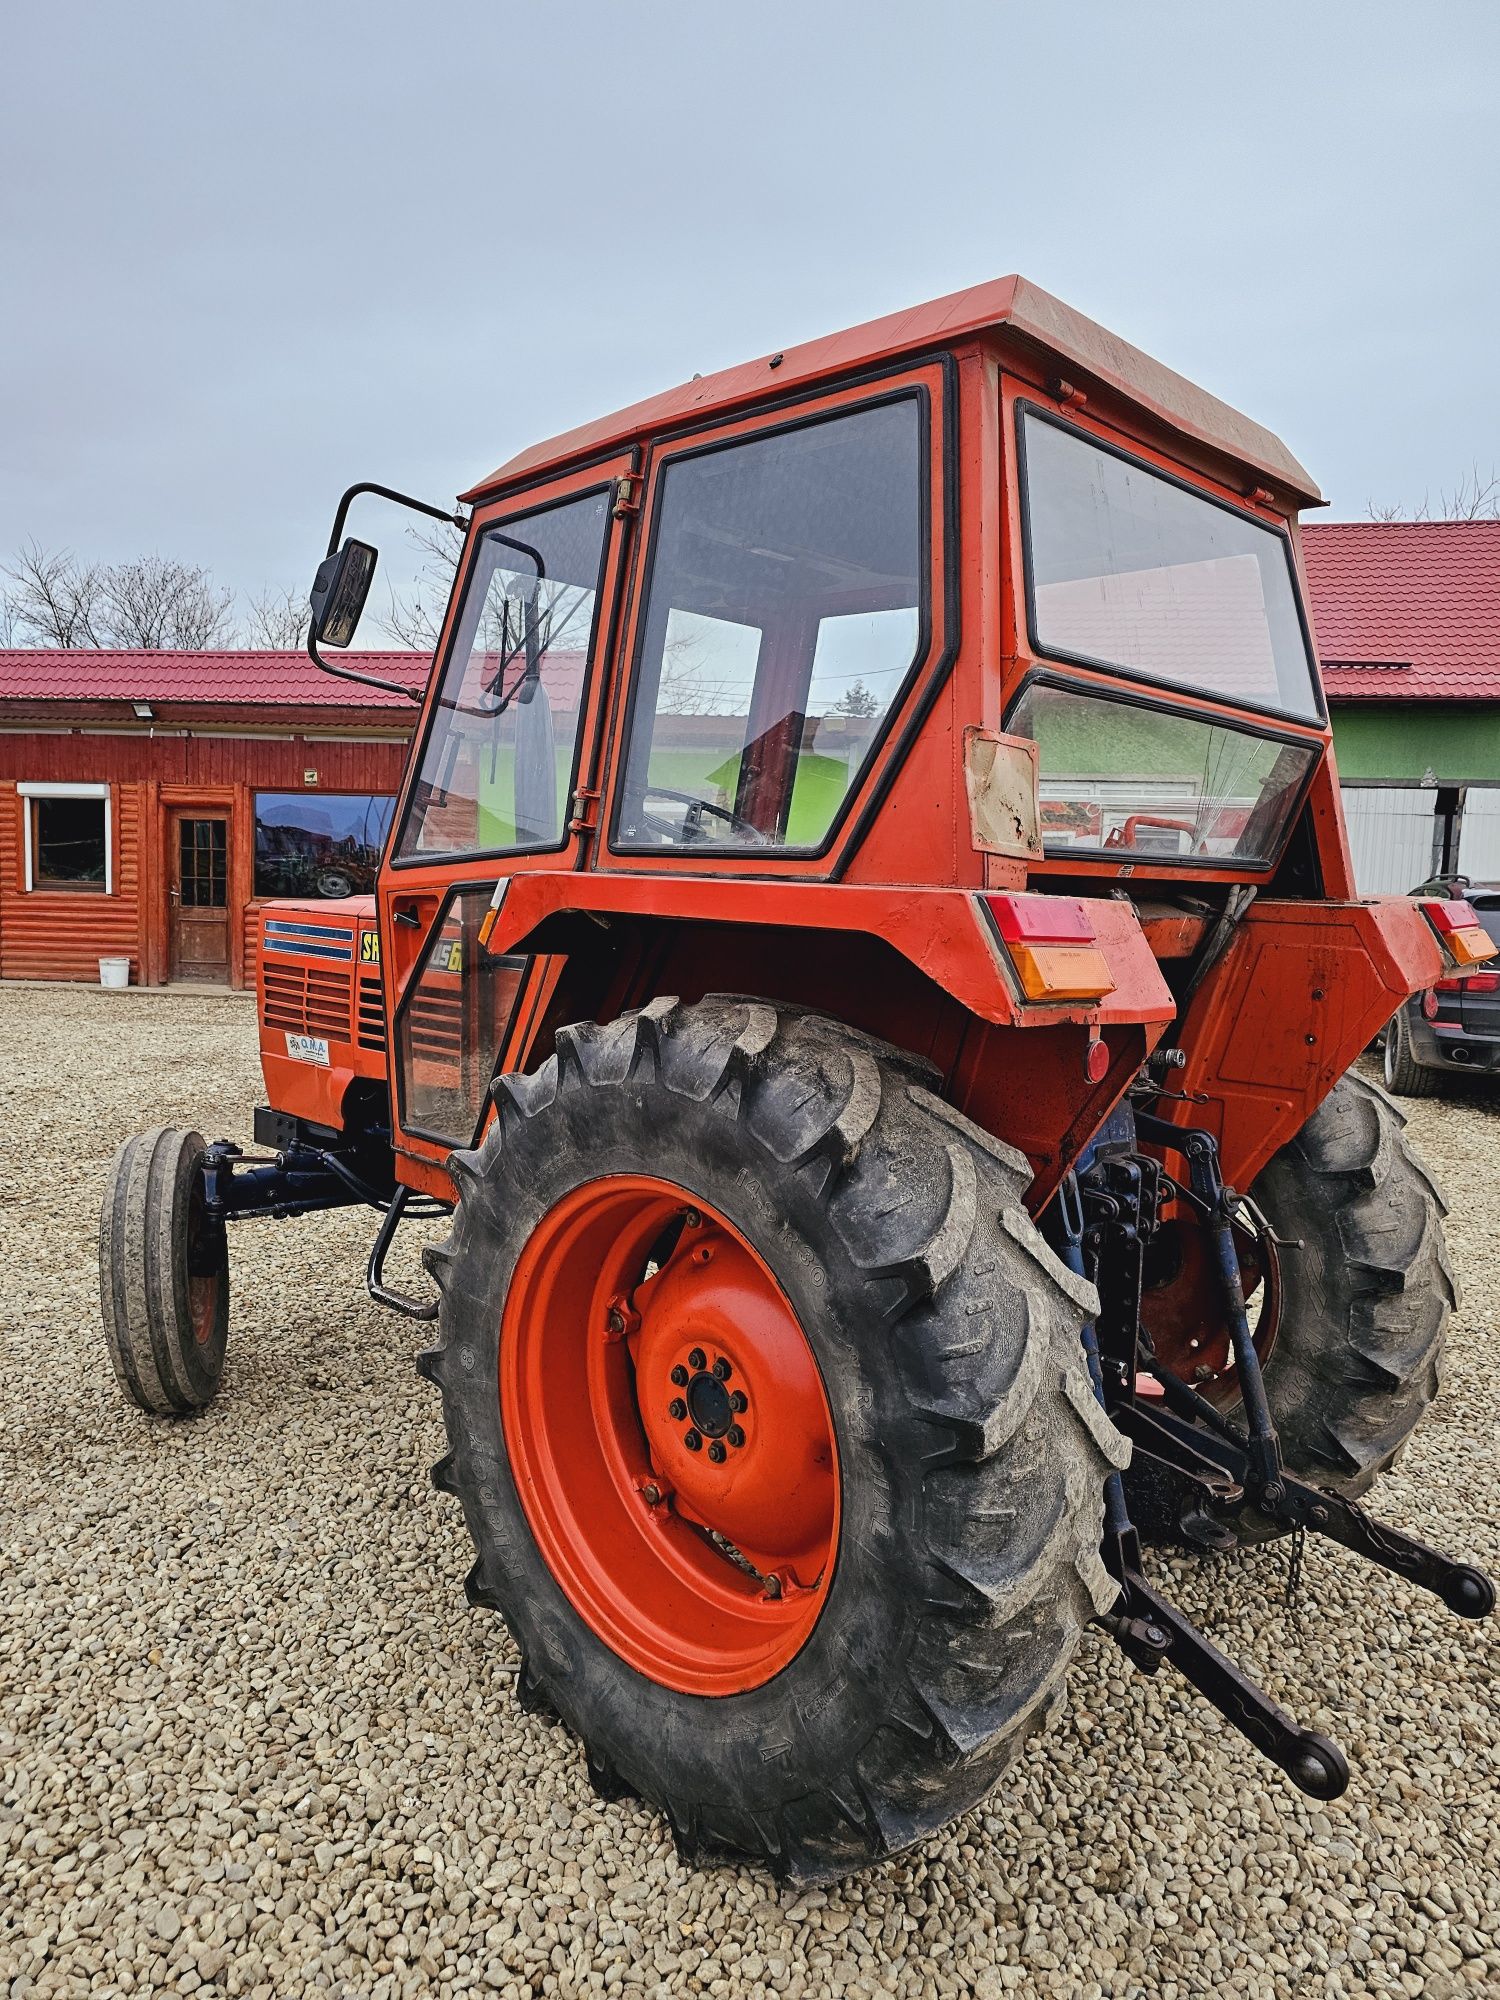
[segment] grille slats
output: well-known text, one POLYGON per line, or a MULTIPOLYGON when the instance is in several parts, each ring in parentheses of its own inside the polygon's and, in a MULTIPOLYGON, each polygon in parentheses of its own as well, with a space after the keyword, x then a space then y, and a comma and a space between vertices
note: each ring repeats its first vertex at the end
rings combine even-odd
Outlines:
POLYGON ((349 971, 325 966, 308 966, 266 959, 263 974, 263 1020, 267 1026, 296 1033, 306 1033, 347 1043, 351 1040, 351 977, 349 971))
POLYGON ((380 973, 376 971, 362 971, 358 983, 357 1012, 357 1039, 360 1047, 383 1054, 387 1045, 380 973))

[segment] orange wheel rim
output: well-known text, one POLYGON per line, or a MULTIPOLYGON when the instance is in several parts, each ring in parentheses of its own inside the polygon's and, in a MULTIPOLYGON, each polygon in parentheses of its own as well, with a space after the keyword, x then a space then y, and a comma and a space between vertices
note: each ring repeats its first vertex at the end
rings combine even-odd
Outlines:
POLYGON ((188 1297, 189 1317, 194 1340, 198 1345, 206 1345, 214 1332, 219 1292, 219 1280, 217 1275, 203 1276, 190 1275, 188 1281, 188 1297))
POLYGON ((586 1183, 556 1203, 537 1226, 518 1261, 503 1311, 500 1342, 501 1413, 511 1468, 534 1537, 558 1584, 588 1626, 628 1664, 659 1683, 693 1695, 727 1695, 764 1684, 796 1655, 814 1628, 831 1581, 839 1526, 839 1470, 831 1412, 818 1367, 798 1317, 765 1260, 724 1216, 684 1189, 652 1177, 619 1176, 586 1183))

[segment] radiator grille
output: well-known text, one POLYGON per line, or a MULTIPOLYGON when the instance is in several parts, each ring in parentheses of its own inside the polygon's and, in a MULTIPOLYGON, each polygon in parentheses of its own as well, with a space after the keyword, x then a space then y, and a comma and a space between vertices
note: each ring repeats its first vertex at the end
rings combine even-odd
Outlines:
POLYGON ((351 976, 348 969, 326 966, 309 966, 267 958, 264 963, 263 1017, 267 1026, 298 1033, 307 1033, 347 1043, 351 1040, 351 976))
POLYGON ((357 1006, 357 1038, 359 1047, 382 1054, 386 1048, 386 1033, 380 973, 376 971, 362 971, 359 976, 357 1006))

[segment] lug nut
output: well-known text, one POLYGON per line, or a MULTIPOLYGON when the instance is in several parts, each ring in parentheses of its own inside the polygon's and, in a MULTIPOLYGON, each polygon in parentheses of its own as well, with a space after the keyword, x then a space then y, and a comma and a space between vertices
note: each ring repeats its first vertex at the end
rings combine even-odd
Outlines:
POLYGON ((708 1456, 714 1463, 721 1463, 725 1460, 726 1452, 723 1442, 715 1439, 708 1447, 708 1456))
POLYGON ((715 1377, 722 1382, 730 1378, 732 1371, 731 1365, 726 1358, 720 1356, 715 1359, 712 1372, 715 1377))
POLYGON ((624 1332, 626 1323, 623 1313, 618 1307, 610 1307, 607 1316, 607 1322, 608 1330, 612 1333, 619 1334, 624 1332))
POLYGON ((648 1482, 640 1489, 644 1500, 650 1506, 656 1506, 660 1504, 662 1499, 661 1491, 656 1484, 648 1482))
POLYGON ((669 1405, 669 1416, 675 1420, 681 1420, 687 1416, 687 1407, 685 1402, 681 1397, 672 1399, 669 1405))
POLYGON ((670 1378, 673 1384, 680 1387, 685 1386, 689 1379, 688 1370, 680 1364, 672 1368, 670 1378))
POLYGON ((739 1447, 745 1443, 745 1434, 742 1428, 737 1424, 731 1426, 727 1433, 728 1442, 731 1446, 739 1447))
POLYGON ((701 1214, 695 1209, 689 1208, 684 1211, 684 1222, 687 1227, 698 1227, 701 1222, 701 1214))
POLYGON ((700 1433, 695 1429, 690 1429, 685 1433, 684 1442, 687 1448, 692 1451, 698 1451, 702 1446, 702 1439, 700 1433))
POLYGON ((743 1392, 737 1390, 732 1392, 730 1398, 731 1406, 737 1413, 743 1413, 748 1407, 747 1398, 743 1392))
POLYGON ((689 1366, 696 1371, 702 1371, 706 1365, 706 1356, 702 1348, 695 1348, 689 1354, 689 1366))

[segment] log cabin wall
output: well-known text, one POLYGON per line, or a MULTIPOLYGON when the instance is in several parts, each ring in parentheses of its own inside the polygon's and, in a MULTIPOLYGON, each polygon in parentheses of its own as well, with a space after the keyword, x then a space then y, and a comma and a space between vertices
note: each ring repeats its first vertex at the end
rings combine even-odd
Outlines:
POLYGON ((227 823, 228 982, 235 987, 254 986, 259 904, 254 893, 255 793, 394 795, 399 789, 409 733, 405 715, 379 715, 377 729, 356 712, 342 725, 324 710, 257 715, 236 725, 184 719, 133 728, 87 720, 87 703, 69 704, 66 723, 16 718, 14 707, 0 701, 0 978, 98 981, 101 956, 128 956, 131 984, 166 984, 171 976, 170 842, 179 812, 223 815, 227 823), (109 788, 110 890, 27 888, 25 864, 27 785, 103 784, 109 788))

